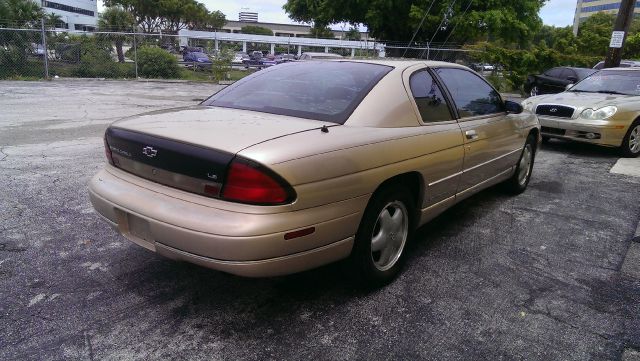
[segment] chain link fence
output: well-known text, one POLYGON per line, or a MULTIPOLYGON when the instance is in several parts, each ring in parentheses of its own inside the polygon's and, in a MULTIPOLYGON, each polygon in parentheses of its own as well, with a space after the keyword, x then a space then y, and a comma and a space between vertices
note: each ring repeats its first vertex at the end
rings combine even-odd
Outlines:
POLYGON ((256 67, 246 66, 241 62, 233 64, 235 46, 226 46, 216 51, 210 46, 180 46, 180 37, 173 35, 115 32, 97 32, 87 33, 77 32, 43 31, 35 29, 14 29, 0 28, 0 79, 30 79, 63 77, 125 79, 178 79, 200 81, 213 81, 236 80, 254 71, 256 67))
POLYGON ((482 71, 474 61, 478 54, 455 45, 415 43, 375 41, 373 47, 366 49, 331 48, 304 46, 298 49, 294 46, 266 44, 262 43, 220 42, 212 38, 187 38, 174 35, 127 32, 68 32, 53 30, 10 28, 0 28, 0 79, 37 79, 61 77, 70 78, 149 79, 179 79, 197 81, 235 81, 263 67, 291 60, 300 52, 323 52, 327 51, 347 57, 364 58, 377 58, 381 56, 394 59, 401 58, 447 61, 470 66, 482 71), (257 62, 248 61, 256 52, 261 60, 257 62), (279 57, 274 58, 275 54, 286 54, 279 57))

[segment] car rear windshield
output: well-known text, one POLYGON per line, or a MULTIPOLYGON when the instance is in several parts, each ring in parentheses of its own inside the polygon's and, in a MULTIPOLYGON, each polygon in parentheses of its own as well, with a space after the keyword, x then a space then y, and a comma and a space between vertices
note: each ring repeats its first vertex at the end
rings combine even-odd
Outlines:
POLYGON ((349 62, 301 62, 282 64, 260 71, 237 82, 208 99, 203 105, 249 110, 343 124, 372 88, 388 73, 394 68, 376 64, 349 62))
POLYGON ((590 76, 569 90, 575 92, 583 92, 604 93, 640 96, 640 71, 614 70, 604 70, 590 76))

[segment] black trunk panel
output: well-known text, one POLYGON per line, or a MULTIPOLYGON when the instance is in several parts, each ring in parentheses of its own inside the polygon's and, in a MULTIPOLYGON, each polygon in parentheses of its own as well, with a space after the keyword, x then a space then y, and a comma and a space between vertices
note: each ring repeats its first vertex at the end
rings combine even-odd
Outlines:
MULTIPOLYGON (((227 167, 235 155, 227 152, 189 144, 123 129, 111 127, 106 130, 105 137, 112 154, 153 168, 209 182, 223 182, 227 167)), ((140 171, 139 176, 153 180, 152 174, 140 171)), ((125 169, 135 174, 135 170, 125 169)), ((180 187, 179 183, 172 186, 180 187)))

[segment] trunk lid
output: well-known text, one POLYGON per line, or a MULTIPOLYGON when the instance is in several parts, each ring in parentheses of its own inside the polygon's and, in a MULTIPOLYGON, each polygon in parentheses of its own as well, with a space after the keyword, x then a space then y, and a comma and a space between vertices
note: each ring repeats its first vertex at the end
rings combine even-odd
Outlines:
POLYGON ((215 149, 231 153, 235 153, 250 146, 287 135, 320 128, 324 126, 335 126, 335 123, 243 110, 202 106, 195 106, 148 113, 124 119, 114 123, 112 127, 128 130, 199 146, 215 149))
POLYGON ((242 110, 213 107, 198 106, 165 111, 153 112, 121 120, 109 127, 105 134, 106 146, 111 153, 114 166, 133 174, 152 181, 190 192, 211 197, 218 197, 225 179, 228 166, 238 152, 254 145, 292 134, 319 129, 324 126, 336 126, 332 123, 242 110))

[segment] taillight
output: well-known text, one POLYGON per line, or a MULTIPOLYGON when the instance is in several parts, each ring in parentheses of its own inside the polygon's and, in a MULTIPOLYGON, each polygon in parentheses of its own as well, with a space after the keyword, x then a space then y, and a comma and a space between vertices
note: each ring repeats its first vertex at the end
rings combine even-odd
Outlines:
POLYGON ((290 203, 295 199, 295 192, 289 184, 276 174, 264 167, 249 161, 239 158, 235 158, 230 164, 222 191, 221 198, 226 200, 257 205, 278 205, 290 203))
POLYGON ((105 153, 107 159, 109 163, 109 164, 114 165, 114 163, 111 151, 105 135, 104 139, 104 143, 105 153))

